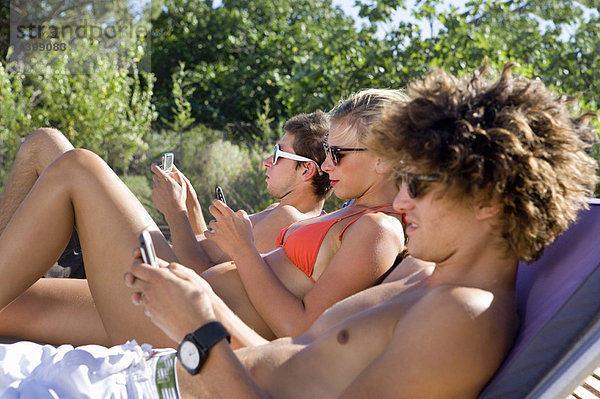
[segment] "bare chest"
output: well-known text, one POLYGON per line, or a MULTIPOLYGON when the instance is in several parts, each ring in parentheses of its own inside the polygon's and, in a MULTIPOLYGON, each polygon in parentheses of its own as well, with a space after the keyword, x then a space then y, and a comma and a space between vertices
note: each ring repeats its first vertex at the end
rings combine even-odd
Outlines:
POLYGON ((390 287, 381 289, 376 298, 370 297, 368 301, 353 297, 323 316, 315 327, 308 335, 282 342, 278 348, 274 346, 274 358, 278 360, 269 364, 270 371, 261 373, 265 378, 262 382, 263 387, 274 397, 336 397, 375 359, 386 349, 399 319, 419 296, 418 292, 389 300, 399 289, 385 289, 390 287), (348 318, 351 309, 357 310, 357 306, 363 309, 348 318))

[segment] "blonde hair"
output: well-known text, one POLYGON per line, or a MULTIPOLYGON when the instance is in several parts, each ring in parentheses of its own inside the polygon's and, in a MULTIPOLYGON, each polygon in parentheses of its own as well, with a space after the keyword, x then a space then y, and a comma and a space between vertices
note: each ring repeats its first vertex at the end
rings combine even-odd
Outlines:
POLYGON ((345 123, 345 129, 340 132, 341 140, 361 144, 365 142, 371 128, 379 119, 383 109, 391 104, 400 103, 404 103, 408 101, 408 97, 403 90, 395 89, 366 89, 359 92, 352 94, 349 98, 340 100, 336 106, 329 113, 329 117, 330 123, 345 123))

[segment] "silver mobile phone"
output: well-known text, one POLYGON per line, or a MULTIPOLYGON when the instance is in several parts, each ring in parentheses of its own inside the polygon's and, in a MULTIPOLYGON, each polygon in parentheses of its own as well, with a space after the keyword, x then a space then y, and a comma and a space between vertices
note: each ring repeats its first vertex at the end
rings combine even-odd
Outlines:
POLYGON ((162 162, 161 167, 164 172, 169 173, 173 170, 174 158, 174 154, 172 153, 164 153, 162 156, 162 162))
POLYGON ((158 265, 157 258, 155 250, 151 236, 149 231, 142 231, 139 236, 139 240, 143 262, 150 265, 154 267, 159 267, 158 265))
POLYGON ((220 186, 217 186, 215 189, 215 198, 221 201, 225 204, 226 204, 226 201, 224 196, 223 191, 220 186))

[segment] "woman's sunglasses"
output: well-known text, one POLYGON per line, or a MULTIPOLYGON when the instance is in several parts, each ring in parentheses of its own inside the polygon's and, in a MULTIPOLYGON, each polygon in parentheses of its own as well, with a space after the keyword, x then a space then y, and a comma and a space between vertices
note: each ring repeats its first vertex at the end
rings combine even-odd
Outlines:
POLYGON ((327 155, 329 155, 332 160, 333 164, 337 166, 345 154, 342 154, 342 152, 347 152, 366 151, 366 148, 347 148, 327 145, 329 144, 323 142, 323 146, 327 155))
POLYGON ((417 174, 406 172, 402 172, 399 177, 399 186, 403 183, 406 184, 409 197, 413 199, 423 194, 427 189, 428 183, 438 181, 440 180, 440 176, 435 174, 429 175, 417 174))
POLYGON ((279 144, 276 144, 274 150, 272 164, 275 165, 279 158, 285 158, 301 162, 313 162, 317 166, 318 174, 321 175, 322 173, 319 164, 315 160, 295 154, 283 151, 280 149, 279 144))

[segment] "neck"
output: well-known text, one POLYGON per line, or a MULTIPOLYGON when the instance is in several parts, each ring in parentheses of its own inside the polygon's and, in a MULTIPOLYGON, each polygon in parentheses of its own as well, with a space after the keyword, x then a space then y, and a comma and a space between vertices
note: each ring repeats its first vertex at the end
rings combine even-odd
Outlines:
POLYGON ((510 255, 496 246, 488 242, 486 246, 474 246, 453 255, 447 259, 437 263, 433 272, 427 283, 429 285, 456 285, 474 287, 492 291, 500 291, 514 293, 518 260, 516 256, 510 255))
POLYGON ((323 208, 325 199, 318 199, 316 195, 312 191, 312 186, 309 190, 295 190, 282 197, 279 206, 288 205, 292 206, 300 212, 304 214, 313 214, 320 215, 323 208))
POLYGON ((388 180, 386 179, 372 186, 360 196, 356 198, 353 204, 355 206, 371 207, 386 204, 392 204, 393 201, 398 192, 396 186, 388 180))

